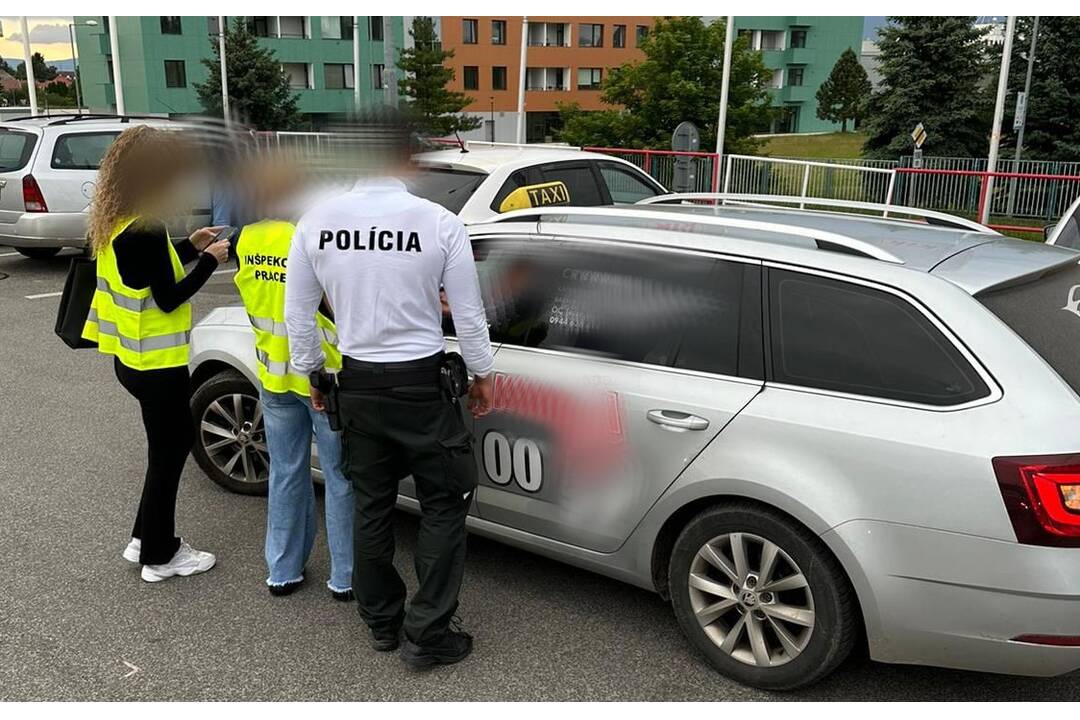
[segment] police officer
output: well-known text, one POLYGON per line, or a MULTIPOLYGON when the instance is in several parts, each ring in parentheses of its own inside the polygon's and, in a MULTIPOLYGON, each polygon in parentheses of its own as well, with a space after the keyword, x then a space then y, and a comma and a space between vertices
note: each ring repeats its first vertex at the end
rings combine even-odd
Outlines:
MULTIPOLYGON (((472 638, 453 621, 463 574, 466 516, 478 478, 469 432, 455 397, 440 386, 440 371, 445 362, 439 287, 444 287, 465 364, 474 376, 467 403, 475 416, 486 414, 491 407, 493 361, 482 300, 468 236, 460 219, 440 206, 410 194, 400 179, 385 177, 360 181, 351 191, 316 205, 299 220, 288 259, 286 314, 292 362, 298 372, 313 372, 312 405, 325 408, 327 400, 317 388, 325 361, 313 313, 324 293, 335 312, 343 364, 336 391, 344 437, 346 471, 356 490, 353 590, 377 651, 395 650, 404 629, 403 659, 413 667, 461 661, 472 651, 472 638), (401 478, 412 474, 422 514, 414 559, 419 585, 405 613, 406 588, 394 565, 393 511, 401 478)), ((382 128, 382 151, 390 153, 398 177, 408 172, 408 135, 382 128)))
MULTIPOLYGON (((289 595, 301 586, 318 527, 315 498, 310 469, 313 430, 324 477, 326 529, 331 565, 328 587, 335 600, 351 601, 353 503, 353 488, 341 471, 341 445, 339 436, 331 429, 326 415, 311 408, 308 375, 297 373, 289 362, 290 347, 285 325, 285 289, 287 274, 287 258, 295 227, 285 219, 293 214, 288 206, 295 195, 296 169, 268 159, 249 180, 250 204, 268 219, 244 226, 237 243, 238 270, 234 278, 254 330, 256 360, 267 447, 270 456, 268 513, 265 546, 269 592, 275 596, 289 595)), ((313 311, 310 316, 316 324, 327 368, 340 369, 342 359, 335 346, 336 336, 333 321, 323 312, 313 311)))

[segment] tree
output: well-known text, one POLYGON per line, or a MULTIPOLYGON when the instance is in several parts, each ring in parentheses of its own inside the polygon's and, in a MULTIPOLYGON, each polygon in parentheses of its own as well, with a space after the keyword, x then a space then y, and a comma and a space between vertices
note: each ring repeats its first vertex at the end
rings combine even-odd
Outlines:
MULTIPOLYGON (((56 78, 58 72, 55 66, 47 65, 43 56, 38 52, 34 52, 31 57, 32 66, 36 82, 41 82, 51 80, 56 78)), ((21 62, 15 69, 14 75, 17 79, 26 80, 25 62, 21 62)))
POLYGON ((413 46, 400 52, 397 64, 403 76, 399 83, 400 92, 410 100, 406 110, 418 131, 437 137, 442 137, 479 127, 481 123, 480 118, 460 114, 474 99, 463 93, 450 90, 446 87, 455 77, 455 71, 444 63, 454 55, 453 51, 443 49, 437 35, 433 19, 429 17, 418 16, 413 19, 410 34, 413 39, 413 46))
POLYGON ((893 159, 914 149, 910 132, 921 122, 928 133, 927 152, 941 156, 984 156, 987 151, 992 107, 992 92, 987 91, 988 70, 986 45, 972 17, 921 17, 891 17, 888 24, 878 29, 880 55, 878 64, 881 80, 881 89, 871 96, 864 129, 869 134, 865 147, 869 157, 893 159))
MULTIPOLYGON (((592 145, 646 148, 669 148, 672 133, 681 121, 692 121, 701 131, 703 150, 712 150, 715 145, 725 34, 724 20, 707 25, 698 17, 657 18, 653 28, 640 45, 646 59, 612 69, 601 82, 602 101, 614 108, 587 113, 575 105, 560 106, 563 124, 561 139, 576 145, 592 145)), ((724 152, 752 152, 758 145, 751 135, 766 130, 775 114, 767 87, 773 72, 764 66, 760 53, 750 51, 746 37, 739 37, 734 45, 724 152)))
MULTIPOLYGON (((273 51, 260 46, 242 17, 236 17, 231 25, 226 28, 226 59, 230 111, 258 130, 287 130, 296 126, 300 119, 297 104, 298 95, 290 88, 289 77, 282 69, 273 51)), ((209 115, 223 116, 220 78, 221 70, 218 39, 211 38, 212 57, 201 60, 209 74, 205 83, 195 83, 196 92, 205 111, 209 115)))
POLYGON ((860 63, 854 51, 850 47, 842 53, 825 82, 819 88, 815 96, 818 102, 817 115, 819 119, 841 123, 841 132, 847 132, 847 122, 850 118, 854 124, 864 116, 868 100, 872 91, 872 87, 865 70, 860 63))
MULTIPOLYGON (((1032 80, 1025 118, 1023 158, 1065 161, 1080 161, 1080 78, 1080 73, 1068 71, 1080 56, 1080 16, 1040 16, 1032 80)), ((1006 133, 1002 140, 1002 147, 1011 158, 1017 135, 1012 131, 1017 92, 1023 91, 1033 22, 1032 16, 1018 17, 1010 68, 1009 93, 1002 130, 1006 133)))

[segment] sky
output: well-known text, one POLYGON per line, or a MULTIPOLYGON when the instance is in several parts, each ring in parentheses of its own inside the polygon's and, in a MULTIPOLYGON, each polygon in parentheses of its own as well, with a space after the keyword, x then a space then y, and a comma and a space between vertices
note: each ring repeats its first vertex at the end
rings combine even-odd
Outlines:
MULTIPOLYGON (((72 17, 29 17, 28 21, 32 51, 41 53, 47 61, 57 61, 71 58, 71 53, 68 30, 68 23, 72 22, 72 17)), ((20 18, 16 17, 0 16, 3 34, 0 38, 0 55, 13 67, 22 62, 23 54, 20 18)))

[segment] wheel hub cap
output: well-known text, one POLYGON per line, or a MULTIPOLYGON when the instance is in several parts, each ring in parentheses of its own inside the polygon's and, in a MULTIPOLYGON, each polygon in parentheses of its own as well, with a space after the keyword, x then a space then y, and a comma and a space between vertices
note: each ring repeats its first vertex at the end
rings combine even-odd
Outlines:
POLYGON ((202 416, 200 429, 203 448, 217 468, 237 481, 247 483, 260 483, 268 478, 269 458, 264 436, 262 412, 258 398, 247 394, 234 393, 222 396, 208 405, 202 416))

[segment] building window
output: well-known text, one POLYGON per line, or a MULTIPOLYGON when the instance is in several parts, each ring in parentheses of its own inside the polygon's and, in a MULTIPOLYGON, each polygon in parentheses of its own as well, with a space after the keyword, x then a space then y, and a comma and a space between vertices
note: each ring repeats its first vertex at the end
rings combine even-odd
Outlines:
POLYGON ((160 28, 162 34, 177 35, 182 34, 181 20, 181 16, 160 16, 160 28))
POLYGON ((779 51, 784 49, 784 37, 785 33, 782 31, 771 31, 763 30, 760 34, 760 50, 765 51, 779 51))
POLYGON ((324 80, 326 89, 350 89, 354 87, 353 67, 352 64, 335 63, 324 63, 324 80))
POLYGON ((385 64, 372 64, 372 84, 374 89, 384 89, 385 86, 384 81, 385 64))
POLYGON ((353 40, 353 28, 354 22, 352 16, 322 16, 320 21, 321 27, 321 34, 323 39, 332 39, 353 40))
POLYGON ((507 90, 507 67, 503 66, 492 66, 492 90, 507 90))
POLYGON ((806 48, 807 31, 806 29, 791 29, 791 48, 806 48))
POLYGON ((803 86, 804 70, 804 66, 791 66, 788 68, 787 81, 788 86, 803 86))
POLYGON ((287 38, 308 38, 307 18, 304 16, 280 16, 278 19, 278 37, 287 38))
POLYGON ((602 68, 579 68, 577 78, 577 86, 579 90, 596 90, 600 88, 602 76, 602 68))
POLYGON ((505 20, 494 20, 491 22, 492 38, 492 45, 506 45, 506 34, 507 24, 505 20))
POLYGON ((642 25, 636 25, 635 47, 640 47, 645 39, 648 35, 649 30, 648 26, 642 25))
POLYGON ((165 60, 164 65, 166 88, 186 88, 186 71, 185 62, 181 60, 165 60))
POLYGON ((257 37, 265 38, 270 36, 270 18, 266 16, 254 16, 248 18, 247 24, 250 32, 257 37))
POLYGON ((626 25, 613 25, 612 42, 612 47, 617 48, 624 48, 626 45, 626 25))
POLYGON ((307 89, 311 88, 309 65, 305 63, 294 63, 283 63, 281 67, 283 72, 287 75, 289 82, 289 87, 293 89, 307 89))
POLYGON ((219 20, 218 16, 207 16, 207 21, 208 35, 215 37, 220 34, 219 20))
POLYGON ((479 90, 479 70, 478 66, 464 66, 463 71, 464 90, 479 90))
POLYGON ((373 41, 381 41, 384 39, 383 16, 371 16, 369 19, 369 23, 370 39, 373 41))
POLYGON ((478 44, 478 19, 463 19, 462 24, 462 42, 465 44, 478 44))
POLYGON ((579 47, 603 47, 603 24, 579 24, 579 47))

